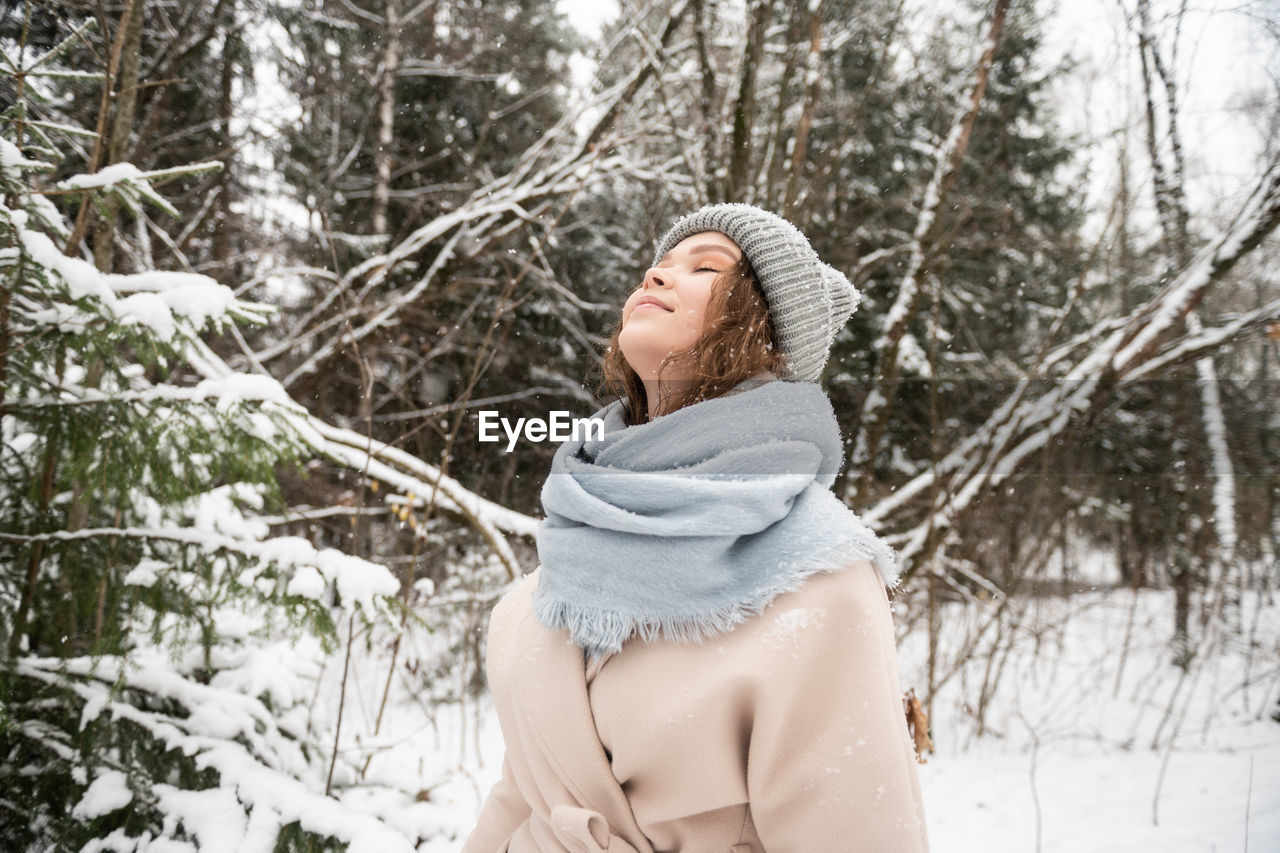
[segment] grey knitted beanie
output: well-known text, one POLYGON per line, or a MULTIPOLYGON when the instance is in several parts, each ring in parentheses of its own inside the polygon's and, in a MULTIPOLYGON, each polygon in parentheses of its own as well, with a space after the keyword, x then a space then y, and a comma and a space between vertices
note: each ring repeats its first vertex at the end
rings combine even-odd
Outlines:
POLYGON ((694 234, 715 230, 726 235, 737 244, 752 266, 763 289, 785 364, 782 380, 818 382, 835 336, 854 311, 862 295, 841 272, 822 262, 803 234, 790 222, 761 208, 738 203, 708 205, 677 220, 658 243, 654 265, 680 241, 694 234))

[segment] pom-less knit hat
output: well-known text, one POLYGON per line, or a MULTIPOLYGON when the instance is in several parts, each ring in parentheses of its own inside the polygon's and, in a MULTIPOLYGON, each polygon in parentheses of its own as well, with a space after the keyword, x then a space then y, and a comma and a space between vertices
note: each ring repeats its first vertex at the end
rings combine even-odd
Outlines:
POLYGON ((707 231, 724 233, 738 245, 755 272, 764 292, 785 364, 782 380, 818 382, 835 336, 854 311, 862 295, 841 272, 822 262, 803 234, 793 224, 771 212, 747 204, 725 203, 706 206, 677 220, 660 241, 655 252, 654 264, 684 238, 707 231))

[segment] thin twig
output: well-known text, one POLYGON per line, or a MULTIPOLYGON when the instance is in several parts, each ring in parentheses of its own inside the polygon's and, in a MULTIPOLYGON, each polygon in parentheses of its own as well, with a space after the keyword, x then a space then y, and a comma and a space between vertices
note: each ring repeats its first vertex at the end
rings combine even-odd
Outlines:
POLYGON ((354 623, 355 613, 353 609, 349 617, 349 626, 340 691, 340 698, 330 763, 326 780, 325 795, 331 797, 333 774, 337 759, 343 715, 345 704, 347 684, 352 647, 354 643, 354 623))

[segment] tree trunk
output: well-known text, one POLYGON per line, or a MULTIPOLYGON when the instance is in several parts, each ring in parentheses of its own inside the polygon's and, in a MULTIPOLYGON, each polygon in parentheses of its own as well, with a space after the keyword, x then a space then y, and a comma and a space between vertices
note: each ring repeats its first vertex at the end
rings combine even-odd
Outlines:
POLYGON ((790 219, 794 217, 795 208, 801 173, 806 159, 808 138, 812 124, 821 81, 821 0, 816 4, 811 4, 808 26, 809 48, 805 65, 805 98, 801 118, 796 133, 787 180, 783 208, 783 217, 790 219))
MULTIPOLYGON (((105 166, 127 161, 131 148, 131 138, 137 102, 142 31, 147 0, 136 0, 125 12, 119 25, 123 29, 118 76, 112 81, 115 101, 105 166)), ((59 652, 72 655, 85 653, 91 638, 79 622, 74 587, 92 582, 90 577, 74 577, 68 565, 58 575, 57 584, 62 593, 59 622, 64 645, 59 652)), ((95 222, 93 250, 95 266, 105 272, 112 272, 115 265, 114 236, 118 224, 119 206, 113 197, 104 198, 105 215, 99 216, 95 222)), ((78 477, 72 480, 72 497, 68 505, 66 531, 85 529, 88 523, 90 500, 86 495, 89 486, 78 477)), ((87 388, 97 388, 106 369, 99 359, 86 364, 86 375, 82 383, 87 388)), ((106 566, 98 566, 98 571, 106 571, 106 566)))
MULTIPOLYGON (((235 59, 238 52, 239 31, 229 30, 224 40, 220 81, 219 126, 218 134, 223 155, 223 168, 218 175, 218 214, 214 230, 213 256, 220 269, 226 270, 232 254, 233 213, 232 209, 233 163, 235 144, 231 134, 231 122, 233 115, 233 87, 235 76, 235 59)), ((229 18, 233 21, 235 8, 233 3, 229 18)))
MULTIPOLYGON (((142 25, 145 14, 146 0, 135 0, 132 6, 126 9, 127 17, 122 18, 120 25, 124 30, 118 77, 110 82, 113 86, 114 104, 106 160, 102 165, 107 166, 127 160, 131 147, 131 137, 137 101, 142 25)), ((94 258, 96 267, 106 273, 114 270, 114 235, 119 206, 112 197, 107 197, 104 201, 105 215, 99 216, 94 229, 94 258)))
MULTIPOLYGON (((1152 27, 1149 0, 1139 0, 1137 7, 1146 114, 1148 154, 1152 164, 1155 202, 1161 225, 1168 271, 1182 271, 1192 262, 1192 251, 1185 194, 1185 166, 1179 128, 1179 108, 1176 82, 1164 61, 1152 27), (1172 167, 1166 170, 1156 137, 1156 103, 1157 79, 1163 94, 1172 167)), ((1238 618, 1238 585, 1233 571, 1235 559, 1235 478, 1227 440, 1227 429, 1212 355, 1196 360, 1199 411, 1210 451, 1211 469, 1216 485, 1212 493, 1212 520, 1218 547, 1189 552, 1192 562, 1201 559, 1208 564, 1209 587, 1222 593, 1217 601, 1238 618)), ((1189 571, 1187 580, 1178 586, 1176 619, 1178 635, 1185 641, 1186 615, 1182 608, 1189 607, 1194 578, 1189 571)), ((1187 328, 1194 334, 1202 331, 1198 314, 1193 308, 1186 316, 1187 328)), ((1218 618, 1219 613, 1211 613, 1208 618, 1218 618)))
POLYGON ((754 129, 756 71, 759 65, 772 6, 772 0, 755 0, 749 8, 750 20, 740 69, 738 90, 733 113, 733 132, 723 201, 751 201, 749 193, 752 140, 754 129))
POLYGON ((785 192, 785 182, 787 159, 787 143, 792 133, 787 120, 791 82, 794 78, 800 54, 807 55, 807 47, 802 48, 799 43, 807 31, 807 17, 803 8, 798 4, 792 4, 787 27, 785 59, 778 85, 778 95, 775 106, 768 156, 768 167, 765 173, 765 185, 762 189, 762 196, 771 209, 780 210, 785 192))
POLYGON ((392 148, 395 130, 396 82, 400 61, 399 21, 398 0, 387 0, 385 7, 386 27, 383 40, 382 73, 379 82, 378 135, 375 158, 376 166, 376 177, 373 192, 372 228, 374 234, 388 234, 388 210, 392 165, 392 148))

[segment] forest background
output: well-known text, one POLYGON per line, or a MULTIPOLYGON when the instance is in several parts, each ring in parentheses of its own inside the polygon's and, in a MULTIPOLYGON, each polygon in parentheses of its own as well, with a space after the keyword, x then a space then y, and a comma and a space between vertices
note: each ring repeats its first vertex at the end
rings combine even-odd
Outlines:
MULTIPOLYGON (((1233 750, 1274 743, 1280 648, 1273 597, 1280 529, 1280 287, 1275 229, 1280 219, 1280 9, 1265 1, 1219 9, 1143 0, 1056 9, 1044 2, 857 0, 625 3, 583 30, 553 0, 156 0, 0 2, 0 433, 0 836, 6 849, 455 849, 485 785, 475 774, 487 725, 482 646, 488 607, 533 565, 539 489, 554 443, 480 443, 476 412, 495 409, 510 420, 595 411, 599 356, 622 304, 671 219, 707 201, 749 201, 789 216, 865 296, 836 342, 824 379, 848 442, 838 493, 899 550, 907 579, 894 598, 904 680, 921 704, 917 744, 955 751, 994 737, 1038 750, 1050 716, 1029 711, 1033 688, 1054 681, 1077 632, 1100 612, 1115 635, 1068 679, 1143 720, 1091 735, 1112 751, 1146 750, 1159 759, 1149 823, 1156 826, 1162 779, 1185 731, 1236 726, 1233 750), (1238 43, 1201 40, 1224 21, 1238 43)), ((1280 839, 1279 778, 1271 772, 1261 829, 1280 839)))

